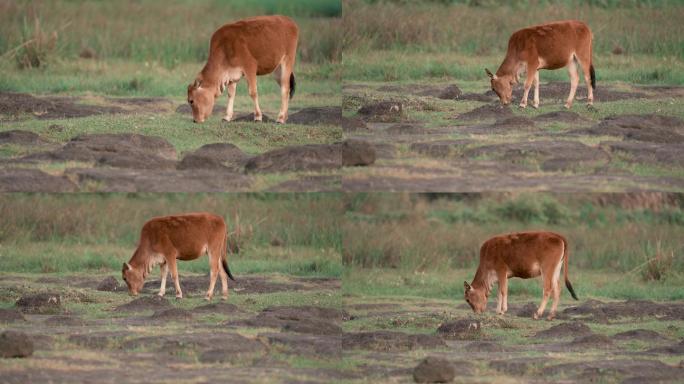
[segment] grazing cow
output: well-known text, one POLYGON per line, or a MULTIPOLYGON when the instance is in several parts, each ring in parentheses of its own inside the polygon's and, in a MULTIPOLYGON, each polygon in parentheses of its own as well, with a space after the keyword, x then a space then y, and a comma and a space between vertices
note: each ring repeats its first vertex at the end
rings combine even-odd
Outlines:
POLYGON ((574 299, 578 300, 568 277, 568 259, 569 253, 567 240, 561 235, 550 232, 524 232, 497 236, 488 240, 481 246, 479 267, 471 284, 464 282, 465 292, 465 299, 475 313, 481 313, 486 309, 487 299, 494 281, 498 281, 498 293, 497 314, 504 314, 507 310, 507 281, 509 277, 533 278, 541 275, 543 286, 543 299, 533 318, 537 319, 542 316, 549 297, 553 293, 553 303, 548 319, 552 320, 555 316, 560 296, 561 289, 559 280, 561 267, 563 265, 565 285, 574 299))
POLYGON ((228 267, 226 249, 228 240, 226 230, 226 225, 222 217, 208 213, 191 213, 181 215, 152 218, 143 225, 138 246, 129 262, 123 264, 122 276, 128 287, 130 295, 136 296, 142 288, 145 279, 155 265, 159 264, 161 272, 161 284, 159 296, 164 296, 166 287, 166 278, 170 269, 175 286, 177 298, 182 298, 182 293, 179 281, 176 260, 194 260, 207 253, 209 258, 210 270, 210 281, 209 288, 206 294, 206 299, 211 301, 217 276, 220 272, 221 278, 223 300, 228 298, 227 276, 234 280, 228 267))
POLYGON ((518 76, 522 71, 526 71, 527 76, 524 87, 524 94, 520 104, 521 109, 526 107, 530 86, 535 83, 533 108, 539 108, 539 69, 547 69, 551 70, 568 67, 571 84, 570 93, 565 105, 567 109, 571 108, 579 80, 576 63, 577 60, 582 68, 588 89, 588 105, 593 105, 593 90, 596 85, 594 68, 592 64, 592 33, 588 26, 582 22, 573 20, 554 22, 522 29, 514 33, 509 40, 507 53, 503 62, 494 75, 486 68, 486 73, 491 79, 492 90, 499 96, 501 102, 505 105, 510 104, 512 97, 512 85, 518 83, 518 76))
POLYGON ((255 106, 254 121, 262 121, 262 114, 258 104, 257 83, 257 76, 273 73, 276 81, 281 87, 281 103, 277 123, 285 123, 288 116, 288 101, 295 93, 295 77, 293 71, 295 61, 299 30, 294 21, 285 16, 261 16, 242 20, 222 26, 211 36, 209 55, 207 63, 187 90, 188 102, 191 106, 194 121, 201 123, 212 113, 215 100, 227 87, 228 91, 228 101, 226 113, 222 120, 229 121, 233 119, 233 107, 237 82, 244 76, 246 77, 250 94, 255 106))

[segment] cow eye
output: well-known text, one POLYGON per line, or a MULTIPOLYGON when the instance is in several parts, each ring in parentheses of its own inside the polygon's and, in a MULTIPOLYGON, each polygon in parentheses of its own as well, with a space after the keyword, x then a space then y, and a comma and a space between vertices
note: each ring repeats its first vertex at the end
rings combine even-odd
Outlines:
POLYGON ((191 106, 193 104, 193 100, 190 100, 188 101, 191 106))

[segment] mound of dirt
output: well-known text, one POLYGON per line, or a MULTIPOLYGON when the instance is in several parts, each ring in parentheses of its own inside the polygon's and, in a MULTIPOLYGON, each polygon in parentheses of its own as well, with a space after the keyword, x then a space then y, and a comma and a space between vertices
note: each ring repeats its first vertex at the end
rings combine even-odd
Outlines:
POLYGON ((429 356, 423 360, 413 369, 413 377, 416 383, 444 383, 451 382, 454 378, 456 374, 456 371, 449 361, 437 357, 429 356))
POLYGON ((192 320, 193 316, 191 312, 187 310, 180 308, 171 308, 167 309, 161 309, 154 312, 150 317, 151 320, 166 321, 185 321, 192 320))
POLYGON ((222 344, 220 348, 204 351, 199 357, 199 361, 205 363, 231 363, 246 355, 251 355, 260 354, 266 352, 267 350, 266 346, 257 340, 246 338, 236 334, 234 335, 241 337, 233 343, 222 344))
POLYGON ((342 121, 342 110, 340 106, 334 106, 332 107, 310 107, 304 108, 292 114, 288 118, 287 123, 293 124, 312 125, 330 125, 339 126, 342 121))
POLYGON ((535 313, 536 313, 537 309, 537 305, 534 305, 536 304, 530 302, 526 304, 516 311, 516 317, 532 318, 535 313))
POLYGON ((20 358, 32 356, 34 350, 34 346, 29 336, 21 332, 10 330, 8 330, 0 334, 0 357, 5 358, 20 358))
POLYGON ((78 317, 65 315, 56 315, 58 316, 53 316, 45 320, 45 325, 56 326, 83 326, 87 324, 86 321, 78 317))
POLYGON ((591 348, 604 348, 611 347, 613 344, 612 340, 607 336, 600 334, 587 334, 589 335, 579 336, 572 340, 569 344, 570 347, 591 348))
POLYGON ((213 303, 195 307, 192 311, 194 312, 205 313, 234 314, 237 314, 245 312, 240 309, 236 305, 223 302, 213 303))
POLYGON ((186 154, 177 166, 178 170, 195 169, 228 170, 232 172, 241 172, 241 171, 249 156, 233 144, 227 143, 214 143, 205 145, 193 152, 186 154))
POLYGON ((254 120, 254 113, 252 112, 253 113, 239 115, 239 116, 234 118, 231 122, 244 122, 265 123, 273 123, 276 121, 275 120, 265 114, 262 113, 262 121, 258 122, 254 120))
MULTIPOLYGON (((542 105, 549 100, 553 100, 557 102, 565 102, 570 92, 570 81, 566 82, 551 82, 544 84, 540 84, 540 97, 542 105)), ((606 102, 622 100, 644 98, 648 97, 647 93, 639 92, 629 92, 617 91, 605 86, 601 86, 594 90, 594 102, 606 102)), ((578 88, 576 94, 575 103, 579 103, 586 100, 587 91, 583 81, 578 88)), ((513 94, 514 100, 518 101, 522 99, 524 89, 522 86, 514 87, 513 94)), ((494 92, 490 90, 486 92, 487 95, 496 96, 494 92)), ((532 99, 533 91, 530 90, 529 98, 532 99)))
POLYGON ((19 311, 14 309, 10 309, 0 308, 0 323, 4 323, 21 322, 26 321, 25 317, 19 311))
POLYGON ((270 188, 266 191, 273 192, 336 192, 340 190, 341 186, 341 177, 334 175, 329 176, 327 175, 305 175, 293 180, 288 180, 270 188))
POLYGON ((454 321, 445 323, 439 326, 437 330, 437 334, 446 339, 451 340, 472 340, 481 338, 482 334, 481 332, 482 328, 482 324, 479 320, 471 319, 461 319, 454 321))
POLYGON ((648 350, 648 352, 655 353, 665 354, 682 355, 684 354, 684 341, 683 339, 680 343, 668 346, 655 348, 648 350))
POLYGON ((467 146, 473 143, 473 140, 465 139, 459 139, 455 140, 442 140, 423 142, 412 143, 409 147, 410 150, 430 157, 441 158, 452 156, 458 154, 467 146))
POLYGON ((641 141, 657 143, 684 143, 684 121, 678 118, 669 116, 653 114, 646 114, 642 115, 620 115, 607 117, 598 124, 590 128, 574 130, 569 132, 569 134, 575 134, 605 136, 617 136, 622 137, 627 140, 641 141))
POLYGON ((651 341, 651 342, 658 341, 665 341, 670 339, 663 336, 659 333, 655 331, 643 329, 636 329, 615 334, 613 338, 617 340, 623 340, 628 341, 632 340, 651 341))
POLYGON ((348 118, 342 117, 341 121, 341 125, 343 132, 363 131, 367 131, 368 127, 362 119, 354 117, 348 118))
POLYGON ((486 145, 466 150, 463 155, 468 158, 483 157, 490 157, 513 163, 524 163, 533 160, 539 161, 542 171, 560 171, 571 170, 584 165, 599 165, 609 162, 609 157, 604 151, 573 141, 557 141, 543 140, 541 141, 532 141, 486 145))
POLYGON ((122 168, 149 169, 174 169, 176 164, 176 150, 168 141, 160 137, 125 133, 127 134, 90 134, 80 135, 72 139, 63 148, 53 151, 33 154, 23 157, 22 161, 70 161, 93 162, 99 165, 122 168))
POLYGON ((561 324, 555 325, 545 330, 537 332, 534 337, 537 338, 562 338, 569 337, 586 336, 592 334, 591 330, 588 326, 581 322, 566 322, 561 324))
POLYGON ((373 145, 363 140, 355 139, 348 139, 341 143, 340 143, 342 155, 342 165, 346 167, 353 166, 365 166, 372 165, 376 159, 376 153, 373 145))
POLYGON ((400 122, 404 117, 403 109, 404 109, 402 102, 392 101, 381 101, 362 106, 357 112, 361 116, 363 120, 373 122, 400 122))
POLYGON ((416 135, 425 134, 429 132, 423 125, 417 124, 409 124, 403 123, 405 124, 396 124, 389 127, 385 129, 385 133, 391 135, 416 135))
POLYGON ((501 118, 494 123, 489 125, 482 125, 467 127, 461 130, 463 133, 478 134, 492 134, 501 133, 534 132, 542 130, 536 127, 534 121, 526 117, 518 116, 501 118))
POLYGON ((575 112, 564 110, 545 113, 534 118, 534 121, 545 123, 557 122, 568 123, 580 123, 589 122, 590 120, 583 117, 575 112))
POLYGON ((66 176, 76 179, 80 184, 97 185, 99 192, 223 192, 232 190, 248 188, 252 182, 251 177, 235 173, 210 170, 150 170, 130 169, 96 168, 70 168, 65 171, 66 176))
POLYGON ((373 331, 369 332, 345 333, 342 338, 342 347, 344 350, 351 349, 361 349, 388 352, 406 351, 420 349, 429 349, 442 348, 446 347, 446 343, 440 338, 434 335, 416 334, 409 334, 401 332, 389 331, 373 331))
POLYGON ((320 144, 309 144, 311 145, 292 146, 280 148, 263 153, 248 160, 245 165, 245 172, 249 174, 252 173, 264 173, 298 171, 317 171, 340 168, 342 163, 342 156, 340 147, 336 145, 320 144))
POLYGON ((68 338, 69 342, 88 348, 101 350, 109 347, 122 341, 127 336, 131 334, 129 331, 108 331, 104 332, 95 332, 72 335, 68 338))
POLYGON ((605 303, 594 300, 589 300, 578 306, 566 308, 562 313, 570 317, 579 316, 588 316, 595 321, 600 321, 619 318, 628 318, 632 317, 641 318, 647 317, 659 320, 684 320, 684 304, 676 303, 665 303, 661 304, 646 300, 629 300, 622 302, 605 303))
POLYGON ((128 303, 118 306, 114 309, 117 311, 136 312, 151 310, 157 311, 157 310, 170 308, 172 306, 166 298, 155 295, 153 296, 145 296, 137 298, 133 300, 128 303))
POLYGON ((37 294, 26 295, 19 298, 15 304, 22 313, 41 314, 58 313, 63 311, 63 308, 61 304, 61 298, 59 294, 55 293, 41 293, 37 294))
POLYGON ((629 161, 641 163, 651 163, 649 164, 659 163, 667 165, 680 164, 684 164, 684 143, 669 144, 661 143, 655 143, 631 141, 618 141, 616 142, 600 142, 599 147, 611 153, 622 153, 627 155, 629 161))
POLYGON ((536 358, 516 358, 505 360, 497 360, 489 362, 489 367, 494 369, 505 374, 515 376, 522 376, 529 372, 533 366, 539 364, 540 360, 536 358))
POLYGON ((590 361, 574 362, 561 364, 545 368, 545 372, 550 375, 578 375, 577 378, 582 378, 583 383, 590 379, 592 382, 603 381, 608 378, 613 378, 617 375, 625 377, 639 377, 647 380, 635 382, 660 382, 664 379, 672 380, 681 376, 681 370, 657 360, 637 359, 594 359, 590 361), (606 377, 602 380, 601 375, 606 377))
POLYGON ((514 115, 509 106, 505 106, 498 103, 492 103, 474 109, 468 112, 461 114, 456 117, 457 120, 471 120, 498 119, 502 119, 515 116, 514 115))
POLYGON ((112 276, 108 276, 101 281, 97 286, 96 289, 99 291, 112 292, 125 291, 126 287, 122 286, 116 278, 112 276))
POLYGON ((454 84, 443 86, 420 84, 410 84, 400 85, 392 84, 379 87, 377 90, 381 92, 386 92, 399 93, 403 95, 428 96, 446 100, 455 100, 460 98, 463 92, 454 84))
POLYGON ((315 335, 284 333, 264 333, 258 335, 258 339, 271 346, 277 345, 286 347, 286 353, 290 353, 299 356, 321 357, 320 356, 335 358, 334 357, 340 358, 342 354, 342 344, 340 335, 315 335))
POLYGON ((492 102, 497 100, 496 97, 490 96, 489 94, 467 93, 462 95, 461 95, 459 99, 461 100, 476 101, 488 103, 492 102))
POLYGON ((508 349, 497 343, 486 341, 475 341, 465 346, 465 350, 468 352, 484 352, 493 353, 500 352, 504 352, 508 349))
POLYGON ((37 169, 10 168, 8 169, 0 169, 0 192, 51 192, 55 193, 62 192, 73 192, 77 190, 77 186, 65 177, 51 175, 37 169))
POLYGON ((323 335, 337 335, 342 333, 342 329, 337 324, 345 317, 345 312, 332 308, 307 306, 291 307, 286 306, 282 307, 270 307, 265 309, 255 317, 250 319, 230 322, 227 324, 234 325, 243 325, 255 327, 262 327, 279 328, 285 331, 300 333, 323 335))
POLYGON ((40 136, 34 132, 18 130, 10 130, 6 131, 0 132, 0 144, 31 145, 38 145, 46 143, 46 141, 40 138, 40 136))
POLYGON ((54 119, 75 118, 95 115, 122 113, 126 111, 120 107, 108 106, 100 106, 76 104, 76 99, 64 97, 37 97, 27 94, 0 92, 0 115, 8 116, 11 120, 19 117, 23 114, 28 114, 40 119, 54 119))

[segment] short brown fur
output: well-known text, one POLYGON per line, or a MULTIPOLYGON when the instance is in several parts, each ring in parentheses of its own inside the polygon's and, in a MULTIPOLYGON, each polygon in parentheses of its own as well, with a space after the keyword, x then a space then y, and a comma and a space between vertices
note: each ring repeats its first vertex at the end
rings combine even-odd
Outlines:
POLYGON ((143 287, 144 281, 154 265, 159 264, 161 272, 161 284, 159 296, 165 296, 166 280, 169 269, 175 285, 177 299, 183 297, 179 281, 176 260, 194 260, 207 253, 209 257, 210 271, 210 284, 206 296, 207 301, 212 298, 217 275, 221 274, 222 290, 222 295, 225 300, 228 296, 227 277, 233 278, 228 268, 226 249, 227 240, 226 225, 222 217, 209 213, 190 213, 179 215, 152 218, 143 225, 138 246, 128 263, 123 263, 122 276, 127 285, 131 295, 137 295, 143 287), (223 268, 219 265, 223 262, 223 268))
POLYGON ((284 124, 288 116, 288 100, 293 95, 295 82, 293 71, 295 62, 299 31, 295 22, 288 17, 275 15, 249 18, 222 26, 211 37, 208 61, 193 83, 188 86, 188 101, 192 108, 194 122, 203 122, 212 112, 215 100, 227 87, 228 91, 228 101, 226 114, 222 120, 229 121, 233 119, 233 106, 237 83, 243 76, 247 79, 249 91, 255 107, 254 117, 256 121, 262 121, 262 114, 258 103, 257 76, 273 73, 276 81, 281 86, 281 105, 277 122, 284 124))
POLYGON ((507 312, 507 280, 511 277, 519 277, 524 279, 533 278, 541 275, 543 284, 543 299, 533 318, 537 319, 542 316, 549 296, 553 293, 553 304, 548 317, 549 321, 555 317, 560 295, 560 269, 563 262, 564 278, 566 285, 573 297, 577 299, 568 277, 568 258, 569 254, 567 240, 561 235, 551 232, 522 232, 496 236, 486 241, 480 249, 480 263, 471 285, 464 281, 465 299, 476 313, 483 312, 486 308, 487 299, 494 281, 498 281, 499 287, 497 309, 498 315, 507 312))
POLYGON ((521 109, 526 107, 530 88, 534 81, 535 87, 533 108, 539 108, 539 69, 548 69, 553 70, 568 67, 571 84, 571 91, 564 107, 571 108, 579 80, 575 59, 581 65, 588 90, 588 104, 593 105, 593 90, 595 86, 595 76, 592 61, 592 32, 585 23, 573 20, 549 23, 525 28, 513 33, 509 40, 506 57, 494 75, 486 68, 486 72, 491 79, 491 87, 497 94, 503 104, 509 104, 512 99, 512 85, 518 83, 518 74, 525 69, 527 74, 524 86, 524 94, 520 104, 521 109))

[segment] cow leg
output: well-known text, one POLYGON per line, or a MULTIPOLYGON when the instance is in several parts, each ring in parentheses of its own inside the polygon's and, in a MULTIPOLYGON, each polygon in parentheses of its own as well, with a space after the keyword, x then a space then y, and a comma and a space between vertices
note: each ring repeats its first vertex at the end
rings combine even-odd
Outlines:
POLYGON ((162 298, 165 294, 166 285, 166 281, 168 273, 168 264, 165 262, 160 265, 161 277, 161 283, 160 290, 158 294, 162 298))
POLYGON ((507 311, 507 276, 505 276, 499 278, 499 288, 501 292, 502 298, 502 314, 505 314, 507 311))
POLYGON ((210 274, 210 281, 209 288, 206 294, 206 300, 211 300, 213 296, 216 280, 219 273, 220 264, 219 251, 213 250, 209 250, 210 274))
POLYGON ((522 108, 526 108, 529 95, 529 91, 535 78, 535 74, 539 71, 535 70, 533 71, 529 69, 532 68, 529 64, 528 66, 527 77, 524 86, 524 93, 521 101, 519 107, 522 108))
POLYGON ((570 109, 572 106, 579 80, 579 74, 578 76, 577 66, 573 58, 568 65, 568 69, 570 77, 571 84, 570 93, 566 102, 565 108, 570 109))
POLYGON ((534 81, 534 99, 533 106, 535 109, 539 108, 540 99, 539 96, 539 71, 537 70, 535 74, 534 81))
POLYGON ((237 82, 230 82, 227 87, 228 99, 226 115, 221 119, 228 122, 232 120, 234 112, 234 98, 235 100, 237 82))
POLYGON ((167 261, 168 267, 170 270, 172 278, 173 279, 176 292, 176 297, 177 299, 181 299, 183 297, 181 288, 180 286, 178 274, 175 254, 174 257, 167 261))
POLYGON ((554 270, 552 281, 552 285, 553 299, 552 306, 549 314, 546 320, 551 320, 555 317, 560 298, 560 291, 561 293, 560 284, 560 274, 564 256, 561 256, 554 270))
POLYGON ((280 87, 281 95, 281 103, 277 123, 284 124, 288 117, 288 109, 290 86, 289 78, 291 73, 287 68, 284 63, 281 63, 274 73, 276 80, 280 87))
POLYGON ((499 281, 498 284, 497 306, 497 314, 499 315, 503 315, 502 307, 503 305, 503 296, 501 286, 501 281, 499 281))
POLYGON ((254 70, 247 72, 246 77, 248 84, 249 94, 253 101, 255 109, 254 114, 254 121, 262 121, 262 113, 259 106, 258 99, 257 85, 257 81, 256 68, 254 70))
POLYGON ((535 313, 533 317, 534 319, 538 319, 542 316, 549 298, 552 292, 552 278, 544 278, 544 271, 542 271, 543 296, 541 303, 538 309, 535 313))

